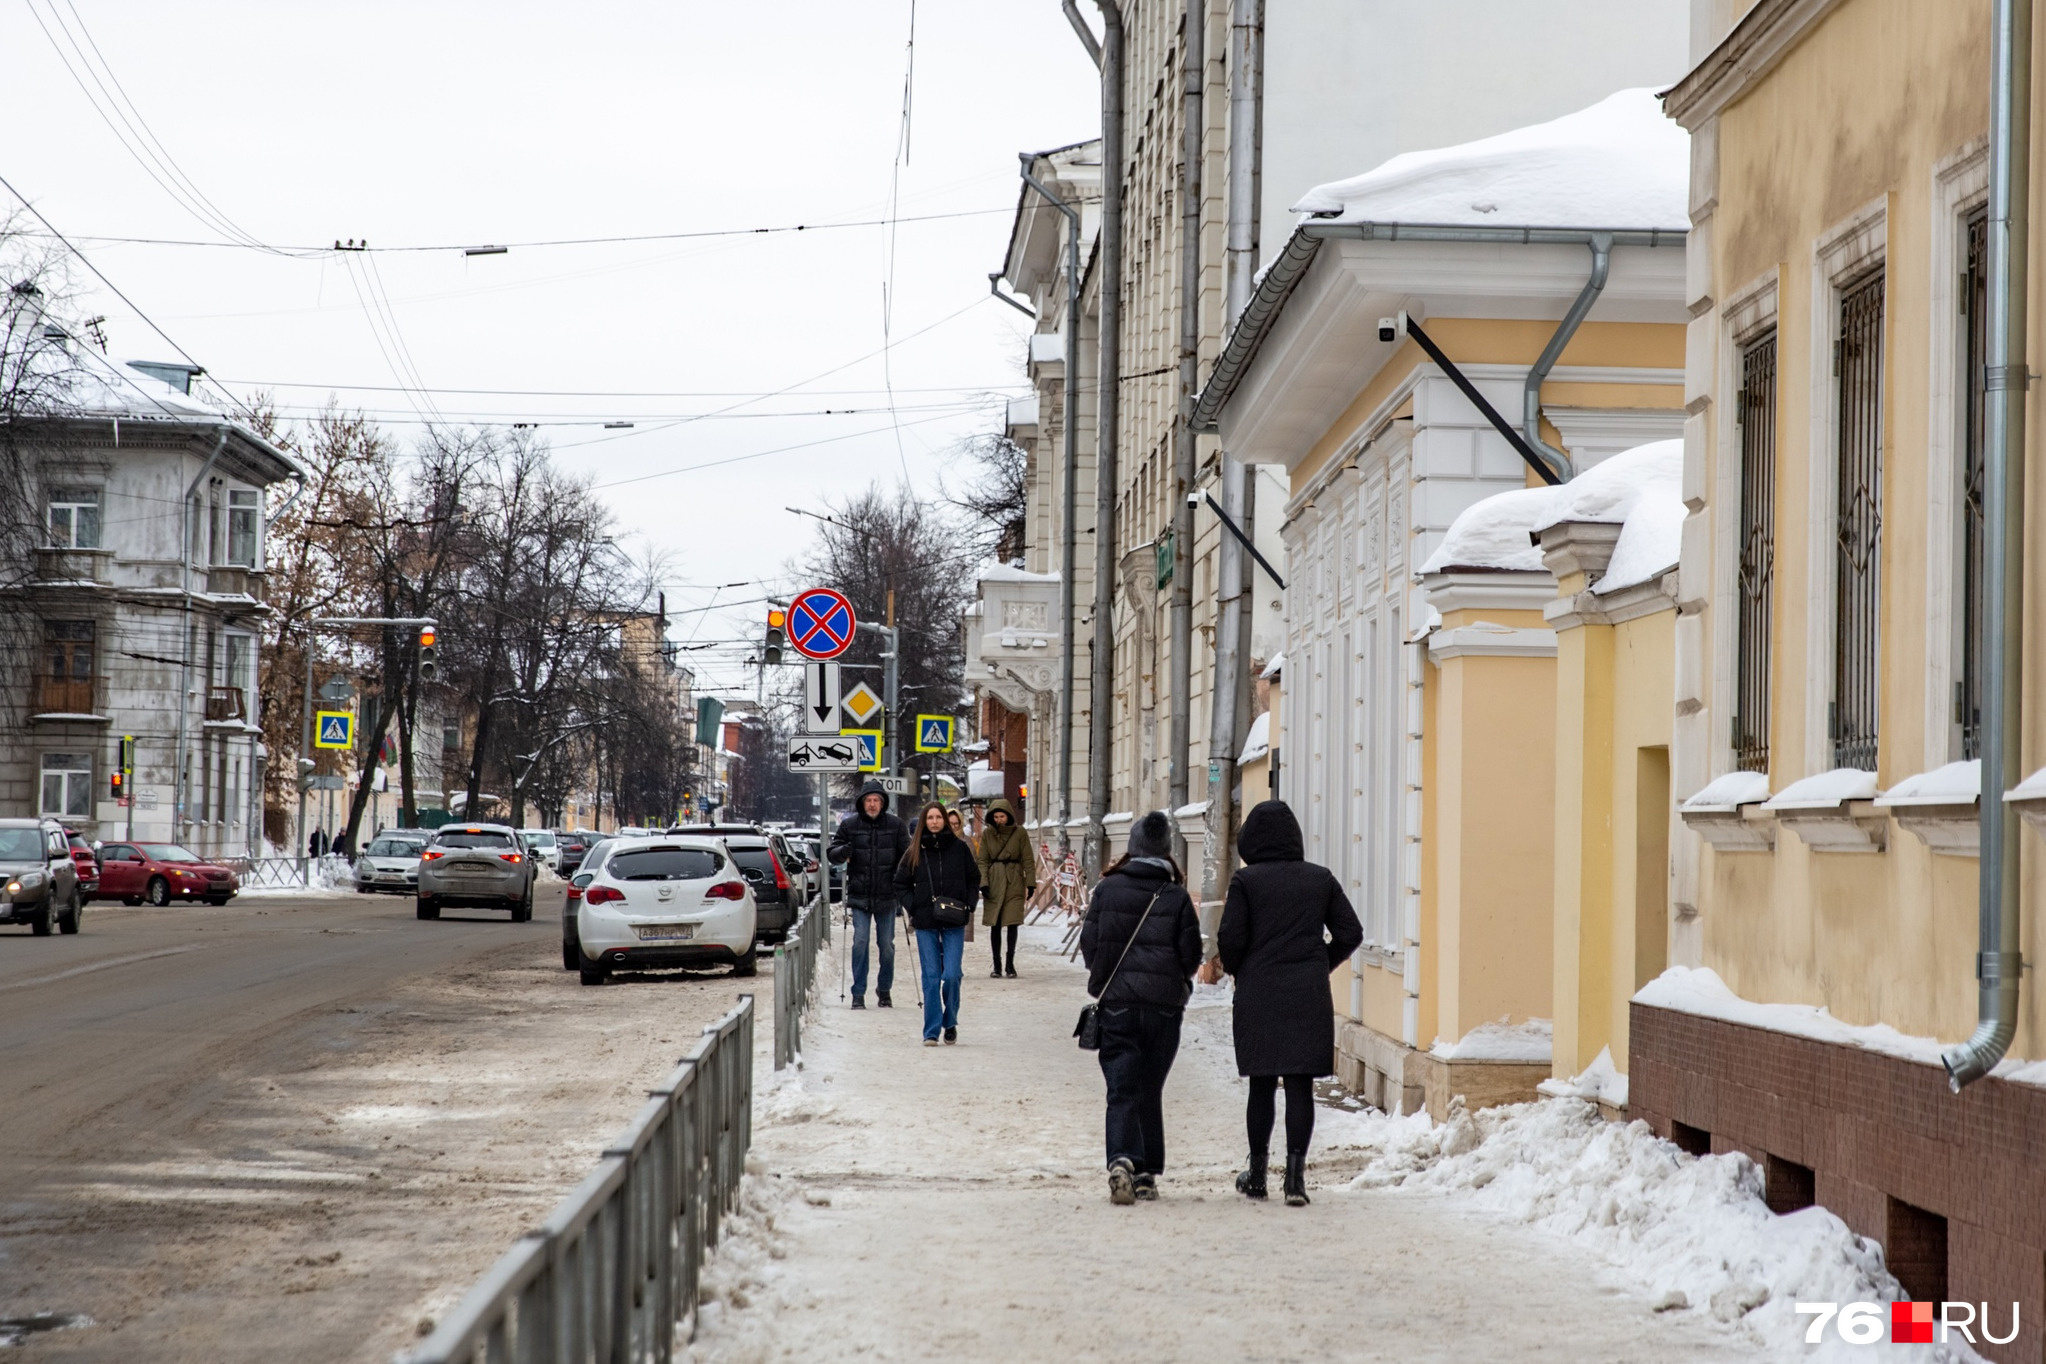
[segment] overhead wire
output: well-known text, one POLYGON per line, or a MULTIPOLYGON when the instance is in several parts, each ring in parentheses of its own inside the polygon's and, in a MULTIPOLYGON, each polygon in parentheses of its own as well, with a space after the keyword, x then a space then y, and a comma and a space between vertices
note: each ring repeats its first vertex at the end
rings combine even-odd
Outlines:
MULTIPOLYGON (((905 81, 896 149, 891 169, 887 214, 888 220, 882 290, 883 376, 892 412, 895 405, 892 377, 892 315, 898 222, 900 171, 910 158, 913 97, 915 23, 915 0, 909 0, 909 25, 905 56, 905 81)), ((911 480, 897 414, 894 420, 895 443, 906 488, 911 480)))

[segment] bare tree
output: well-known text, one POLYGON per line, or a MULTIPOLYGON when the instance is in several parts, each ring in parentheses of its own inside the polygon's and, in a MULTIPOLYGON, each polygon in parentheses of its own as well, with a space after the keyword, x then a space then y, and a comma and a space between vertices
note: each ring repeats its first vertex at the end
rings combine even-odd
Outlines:
POLYGON ((958 493, 947 493, 947 500, 972 518, 975 543, 985 546, 987 555, 1005 564, 1022 557, 1026 543, 1028 498, 1028 452, 1005 434, 998 432, 968 438, 961 448, 971 465, 964 486, 958 493))

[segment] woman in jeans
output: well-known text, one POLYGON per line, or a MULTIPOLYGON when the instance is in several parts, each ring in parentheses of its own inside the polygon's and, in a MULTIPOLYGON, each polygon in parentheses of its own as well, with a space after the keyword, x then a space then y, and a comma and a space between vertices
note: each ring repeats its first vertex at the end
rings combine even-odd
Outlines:
POLYGON ((1082 929, 1081 949, 1089 971, 1088 992, 1098 1000, 1099 1061, 1107 1088, 1106 1147, 1111 1201, 1119 1205, 1155 1199, 1165 1156, 1161 1093, 1177 1052, 1184 1008, 1203 955, 1199 921, 1171 852, 1173 825, 1163 811, 1153 811, 1132 827, 1127 854, 1106 872, 1094 891, 1082 929))
POLYGON ((1334 1020, 1328 975, 1362 943, 1362 927, 1334 875, 1321 865, 1305 862, 1301 830, 1288 805, 1274 799, 1257 805, 1244 820, 1237 847, 1245 865, 1232 876, 1217 937, 1222 966, 1235 979, 1233 1030, 1239 1073, 1249 1079, 1247 1118, 1250 1162, 1236 1180, 1238 1191, 1251 1198, 1267 1197, 1268 1152, 1277 1086, 1283 1077, 1286 1094, 1285 1202, 1291 1207, 1308 1204, 1303 1172, 1314 1121, 1313 1080, 1334 1073, 1334 1020))
POLYGON ((925 1046, 938 1046, 941 1027, 944 1044, 956 1043, 965 927, 980 885, 972 848, 950 830, 943 805, 932 803, 923 808, 916 833, 897 868, 895 882, 918 942, 923 998, 923 1034, 925 1046))

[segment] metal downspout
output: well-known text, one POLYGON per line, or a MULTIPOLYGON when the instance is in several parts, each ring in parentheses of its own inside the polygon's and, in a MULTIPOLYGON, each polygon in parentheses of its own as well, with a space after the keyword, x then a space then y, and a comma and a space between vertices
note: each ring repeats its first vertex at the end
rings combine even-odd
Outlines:
POLYGON ((1568 453, 1546 443, 1541 436, 1541 387, 1606 285, 1609 275, 1613 238, 1610 233, 1594 233, 1589 244, 1593 260, 1590 276, 1525 380, 1523 400, 1523 433, 1528 443, 1551 464, 1560 481, 1567 482, 1575 475, 1568 453))
MULTIPOLYGON (((1178 396, 1172 489, 1173 574, 1169 604, 1169 655, 1171 699, 1168 721, 1168 806, 1175 812, 1191 800, 1192 587, 1194 508, 1190 500, 1197 464, 1192 414, 1199 383, 1202 164, 1205 148, 1205 48, 1207 0, 1185 0, 1182 22, 1181 160, 1178 193, 1181 210, 1180 253, 1178 396)), ((1184 838, 1174 828, 1180 862, 1185 862, 1184 838)))
MULTIPOLYGON (((1081 218, 1076 208, 1055 196, 1029 173, 1030 155, 1023 159, 1022 179, 1064 216, 1067 226, 1067 311, 1063 367, 1063 523, 1061 541, 1061 683, 1056 701, 1059 712, 1057 769, 1060 855, 1069 850, 1074 712, 1073 707, 1076 631, 1077 480, 1078 470, 1078 347, 1082 313, 1080 263, 1081 218)), ((1070 18, 1080 23, 1072 0, 1067 0, 1070 18)))
POLYGON ((1064 0, 1061 8, 1098 71, 1103 65, 1103 52, 1101 43, 1087 25, 1078 8, 1077 0, 1064 0))
POLYGON ((1122 10, 1118 0, 1094 0, 1101 8, 1101 227, 1099 305, 1101 374, 1094 419, 1094 655, 1087 698, 1087 847, 1083 857, 1090 881, 1106 866, 1111 718, 1115 695, 1115 508, 1121 435, 1118 427, 1122 383, 1122 79, 1123 47, 1122 10))
POLYGON ((229 429, 224 422, 216 445, 187 489, 182 505, 181 576, 182 609, 181 620, 182 645, 179 696, 179 719, 177 745, 174 757, 174 830, 190 821, 186 774, 186 753, 188 740, 192 663, 191 511, 193 498, 224 451, 229 429))
POLYGON ((2022 964, 2017 816, 2001 797, 2022 772, 2022 707, 2025 425, 2024 399, 2029 383, 2026 353, 2032 16, 2031 0, 1994 0, 1989 204, 1987 230, 1988 270, 1984 412, 1985 460, 1983 673, 1981 760, 1978 984, 1980 1022, 1968 1042, 1941 1056, 1953 1092, 1987 1074, 2003 1057, 2015 1035, 2022 964))

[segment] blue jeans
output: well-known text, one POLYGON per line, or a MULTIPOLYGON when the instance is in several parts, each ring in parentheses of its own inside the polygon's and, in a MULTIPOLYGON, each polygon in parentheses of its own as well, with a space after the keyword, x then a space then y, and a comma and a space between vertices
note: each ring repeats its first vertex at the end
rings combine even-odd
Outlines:
POLYGON ((879 941, 879 970, 876 987, 879 997, 890 997, 893 982, 895 949, 893 930, 897 910, 893 907, 869 910, 856 902, 852 908, 854 934, 851 952, 852 992, 855 999, 864 999, 869 965, 869 936, 871 930, 879 941))
POLYGON ((942 1029, 956 1028, 963 969, 964 927, 917 931, 923 996, 923 1036, 927 1039, 936 1039, 942 1029))

